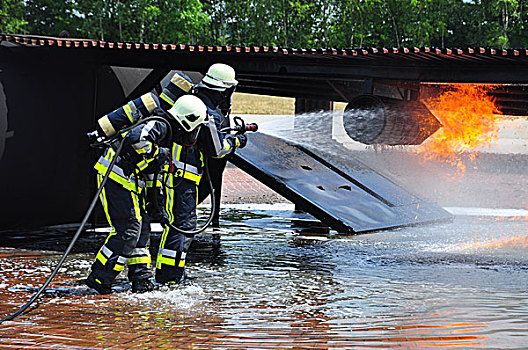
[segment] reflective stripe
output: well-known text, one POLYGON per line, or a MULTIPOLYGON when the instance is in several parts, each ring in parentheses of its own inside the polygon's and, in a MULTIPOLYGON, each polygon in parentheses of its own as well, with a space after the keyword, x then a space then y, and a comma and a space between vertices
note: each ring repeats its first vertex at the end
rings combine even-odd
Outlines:
POLYGON ((113 269, 113 270, 118 271, 123 271, 126 264, 129 259, 129 258, 123 256, 119 256, 117 260, 116 264, 113 269))
POLYGON ((132 146, 138 154, 150 153, 152 149, 152 143, 149 141, 141 141, 132 145, 132 146))
POLYGON ((176 143, 173 143, 172 156, 173 162, 174 160, 179 161, 181 157, 181 153, 183 148, 182 146, 176 143))
POLYGON ((145 107, 148 111, 150 113, 151 113, 155 110, 154 109, 158 107, 158 102, 154 99, 154 95, 151 93, 146 93, 140 97, 145 107))
POLYGON ((150 255, 148 256, 144 256, 134 257, 130 258, 127 262, 127 265, 146 264, 149 268, 151 263, 151 259, 150 255))
POLYGON ((141 112, 139 111, 137 107, 133 101, 129 101, 127 105, 129 107, 130 115, 131 113, 132 122, 134 122, 138 120, 141 116, 141 112))
POLYGON ((129 103, 123 106, 123 109, 128 118, 131 122, 132 123, 134 123, 134 120, 132 116, 133 115, 130 106, 133 105, 133 102, 129 102, 129 103))
POLYGON ((150 268, 151 262, 151 258, 149 250, 146 248, 135 248, 133 251, 133 257, 129 258, 126 265, 145 264, 150 268))
POLYGON ((159 269, 161 268, 161 264, 167 264, 165 265, 175 266, 175 259, 171 258, 166 258, 160 255, 158 255, 157 264, 156 268, 157 267, 159 269))
MULTIPOLYGON (((162 263, 173 266, 175 265, 175 259, 166 258, 165 259, 161 253, 164 249, 164 248, 169 230, 170 229, 166 226, 163 231, 160 243, 160 248, 158 252, 157 259, 156 268, 160 269, 162 263)), ((170 210, 172 202, 172 198, 174 195, 174 190, 169 188, 168 187, 168 191, 166 201, 166 205, 167 211, 169 218, 168 218, 170 223, 174 222, 174 218, 171 210, 170 210)), ((173 177, 169 175, 169 182, 172 182, 173 177)))
POLYGON ((165 249, 160 249, 158 253, 164 256, 175 258, 177 254, 177 251, 173 250, 165 249))
POLYGON ((154 174, 145 174, 146 181, 146 187, 149 188, 157 187, 161 187, 163 182, 163 176, 162 174, 158 174, 156 183, 154 185, 154 174))
POLYGON ((116 131, 107 115, 104 116, 98 120, 98 123, 102 130, 106 136, 111 136, 115 134, 117 132, 116 131))
POLYGON ((140 223, 141 223, 143 219, 141 214, 140 209, 141 207, 139 202, 139 198, 137 194, 133 192, 130 192, 134 206, 134 210, 136 217, 137 222, 140 223))
POLYGON ((184 170, 187 172, 193 173, 194 174, 200 176, 202 175, 202 172, 196 167, 191 165, 177 160, 173 160, 173 164, 179 169, 184 170))
POLYGON ((143 256, 150 255, 148 248, 134 248, 131 255, 134 256, 143 256))
POLYGON ((175 101, 168 96, 165 92, 161 92, 163 93, 160 96, 160 98, 167 102, 171 107, 174 105, 175 101))
MULTIPOLYGON (((174 218, 172 211, 175 196, 174 183, 174 178, 173 176, 169 176, 168 181, 169 179, 169 184, 167 190, 168 190, 166 196, 166 206, 165 208, 167 213, 169 217, 168 216, 169 223, 173 224, 174 218)), ((166 237, 169 229, 167 227, 163 234, 162 239, 163 237, 163 244, 166 237)), ((164 248, 164 245, 159 246, 164 248)))
POLYGON ((101 252, 103 253, 105 257, 109 258, 113 253, 109 248, 104 245, 101 248, 101 252))
POLYGON ((192 88, 193 84, 184 78, 180 75, 179 74, 175 74, 171 79, 171 83, 178 87, 185 92, 190 92, 188 91, 192 88))
MULTIPOLYGON (((114 165, 111 172, 109 177, 113 180, 117 182, 127 189, 131 191, 137 190, 139 187, 139 191, 145 187, 145 183, 142 179, 137 179, 134 177, 127 177, 121 168, 115 165, 114 165)), ((100 174, 105 175, 107 172, 110 165, 111 161, 103 156, 99 158, 99 160, 94 167, 100 174)))
MULTIPOLYGON (((137 162, 137 166, 141 171, 145 169, 149 164, 155 160, 156 155, 160 154, 159 153, 159 148, 156 148, 156 151, 148 158, 143 160, 138 163, 137 162)), ((152 151, 151 150, 150 148, 148 152, 152 151)))
POLYGON ((173 163, 177 168, 184 169, 193 173, 197 175, 201 175, 202 173, 198 168, 187 163, 183 162, 180 161, 181 157, 181 154, 183 150, 183 146, 180 145, 176 143, 173 143, 173 150, 172 155, 173 163))
POLYGON ((106 245, 103 245, 99 251, 96 257, 96 260, 98 260, 103 264, 101 265, 106 265, 108 258, 110 258, 113 253, 106 245))
POLYGON ((175 174, 178 177, 182 177, 192 181, 196 183, 197 184, 199 184, 201 180, 201 175, 195 175, 188 171, 184 171, 178 168, 175 174))
POLYGON ((103 254, 101 250, 97 253, 96 260, 99 260, 103 266, 106 265, 107 259, 103 254))
POLYGON ((141 171, 148 167, 149 163, 147 160, 144 160, 138 163, 137 164, 138 169, 141 171))
POLYGON ((185 265, 186 252, 182 252, 181 255, 180 261, 178 266, 180 267, 184 267, 185 265))
MULTIPOLYGON (((105 188, 103 188, 100 195, 100 199, 108 222, 111 227, 115 230, 112 223, 109 213, 108 208, 108 203, 106 197, 106 192, 105 188)), ((97 174, 98 189, 99 187, 100 189, 103 178, 103 175, 97 174)))
POLYGON ((173 142, 172 153, 172 161, 175 166, 177 170, 175 175, 179 177, 183 177, 192 181, 198 184, 201 181, 202 171, 195 166, 180 161, 181 157, 181 154, 183 150, 183 146, 173 142))

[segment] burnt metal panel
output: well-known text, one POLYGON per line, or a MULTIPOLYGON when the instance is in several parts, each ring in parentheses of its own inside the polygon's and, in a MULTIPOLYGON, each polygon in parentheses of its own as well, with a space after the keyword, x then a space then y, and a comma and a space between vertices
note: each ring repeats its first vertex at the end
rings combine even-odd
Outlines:
POLYGON ((327 157, 323 158, 319 155, 296 144, 265 134, 257 133, 248 136, 248 145, 234 154, 230 160, 237 166, 286 198, 295 203, 297 207, 307 212, 337 231, 343 233, 360 233, 376 230, 448 220, 452 218, 451 214, 429 201, 415 197, 404 189, 351 156, 347 158, 346 163, 334 162, 327 157))

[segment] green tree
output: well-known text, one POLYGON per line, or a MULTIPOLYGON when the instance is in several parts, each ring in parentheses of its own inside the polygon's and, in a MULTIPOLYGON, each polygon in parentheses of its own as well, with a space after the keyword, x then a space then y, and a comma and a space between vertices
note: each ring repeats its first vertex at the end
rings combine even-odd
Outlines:
POLYGON ((24 6, 24 0, 0 0, 0 31, 3 33, 24 33, 26 30, 27 21, 24 18, 25 11, 24 6))
POLYGON ((59 1, 49 0, 25 0, 25 18, 27 22, 27 31, 30 33, 43 35, 56 36, 60 34, 61 32, 66 31, 73 35, 78 34, 76 21, 76 17, 73 13, 75 4, 72 0, 59 1))

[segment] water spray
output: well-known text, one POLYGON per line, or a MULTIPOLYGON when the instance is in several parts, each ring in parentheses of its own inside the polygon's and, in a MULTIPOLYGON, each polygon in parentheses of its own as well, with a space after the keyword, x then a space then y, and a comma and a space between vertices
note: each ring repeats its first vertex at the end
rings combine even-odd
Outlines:
MULTIPOLYGON (((122 150, 126 136, 121 140, 113 158, 104 177, 85 214, 80 226, 74 235, 69 245, 54 269, 42 286, 38 290, 32 298, 18 310, 10 315, 0 320, 0 324, 14 319, 25 312, 41 295, 49 285, 60 269, 79 237, 94 209, 97 203, 99 197, 122 150)), ((153 120, 161 121, 167 125, 168 135, 168 139, 172 141, 172 128, 169 122, 164 118, 157 116, 152 116, 140 120, 136 123, 107 138, 96 138, 94 143, 89 146, 96 148, 107 147, 114 143, 124 133, 134 128, 138 125, 146 123, 153 120)), ((214 190, 208 170, 207 161, 207 157, 204 157, 205 176, 207 177, 210 188, 211 200, 211 211, 208 219, 202 227, 194 230, 183 230, 174 226, 169 223, 165 223, 176 231, 186 235, 194 235, 202 232, 209 226, 212 221, 216 205, 214 195, 214 190)), ((245 124, 243 120, 239 117, 235 117, 235 126, 231 128, 222 129, 222 132, 235 131, 239 134, 249 131, 257 131, 258 127, 256 123, 251 123, 245 124)), ((89 139, 94 140, 93 132, 88 134, 89 139)))

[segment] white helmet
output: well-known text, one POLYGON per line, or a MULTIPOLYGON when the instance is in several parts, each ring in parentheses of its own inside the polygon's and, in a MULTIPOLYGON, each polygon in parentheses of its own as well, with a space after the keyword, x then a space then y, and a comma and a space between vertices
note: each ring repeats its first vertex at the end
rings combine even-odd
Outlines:
POLYGON ((190 132, 197 128, 202 123, 207 120, 207 108, 201 99, 193 95, 185 95, 180 97, 168 111, 171 116, 175 118, 185 131, 190 132))
POLYGON ((235 73, 234 69, 230 66, 225 64, 217 63, 210 66, 205 76, 202 80, 202 82, 215 88, 219 88, 223 90, 236 86, 238 82, 235 78, 235 73))

